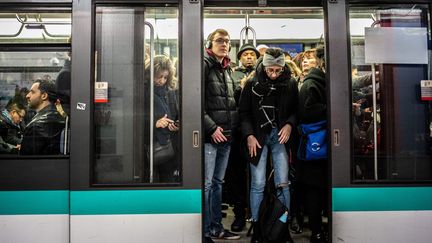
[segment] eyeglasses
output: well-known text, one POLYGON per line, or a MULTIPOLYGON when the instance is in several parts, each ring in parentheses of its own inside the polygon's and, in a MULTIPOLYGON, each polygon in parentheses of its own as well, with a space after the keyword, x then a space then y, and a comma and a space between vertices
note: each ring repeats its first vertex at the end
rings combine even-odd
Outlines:
POLYGON ((283 73, 284 69, 282 68, 275 69, 271 68, 265 68, 265 72, 266 71, 268 75, 270 75, 274 74, 279 75, 283 73))
POLYGON ((221 45, 225 43, 227 44, 225 45, 230 45, 230 43, 231 43, 229 39, 217 38, 219 39, 214 40, 212 40, 218 44, 222 44, 221 45))
POLYGON ((20 120, 24 120, 23 119, 25 115, 26 114, 22 115, 19 111, 15 110, 14 110, 17 115, 19 116, 20 120))

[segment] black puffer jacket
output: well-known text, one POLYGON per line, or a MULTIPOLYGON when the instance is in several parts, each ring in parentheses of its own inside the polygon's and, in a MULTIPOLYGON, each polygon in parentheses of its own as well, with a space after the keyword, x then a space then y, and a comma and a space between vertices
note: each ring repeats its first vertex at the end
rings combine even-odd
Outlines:
POLYGON ((304 124, 308 124, 318 122, 327 119, 326 94, 326 86, 325 75, 323 71, 317 68, 312 68, 305 78, 302 86, 299 93, 299 123, 304 124))
POLYGON ((229 66, 224 67, 212 56, 205 53, 204 59, 205 77, 205 105, 204 118, 205 140, 207 142, 211 142, 211 136, 219 125, 226 132, 228 132, 235 129, 238 125, 239 119, 237 111, 236 104, 234 97, 235 85, 231 77, 231 70, 229 66))
POLYGON ((24 130, 24 134, 21 146, 20 154, 25 155, 53 155, 60 154, 60 139, 62 130, 65 128, 65 121, 60 115, 57 111, 54 105, 48 105, 37 113, 29 123, 24 130))
MULTIPOLYGON (((276 96, 275 98, 277 111, 276 118, 276 124, 279 130, 280 129, 287 124, 291 124, 293 133, 295 128, 298 97, 298 89, 295 79, 291 77, 291 73, 289 67, 286 65, 282 74, 275 81, 266 80, 267 78, 260 58, 258 62, 256 72, 252 78, 248 80, 242 92, 240 100, 239 111, 241 122, 241 128, 244 138, 246 138, 250 135, 254 135, 258 141, 260 145, 263 145, 266 135, 272 130, 267 127, 261 127, 262 113, 259 109, 260 105, 259 103, 260 99, 253 91, 252 89, 257 82, 272 82, 276 88, 276 96)), ((257 156, 252 158, 248 157, 250 162, 255 165, 258 163, 261 155, 262 149, 258 149, 257 156)))

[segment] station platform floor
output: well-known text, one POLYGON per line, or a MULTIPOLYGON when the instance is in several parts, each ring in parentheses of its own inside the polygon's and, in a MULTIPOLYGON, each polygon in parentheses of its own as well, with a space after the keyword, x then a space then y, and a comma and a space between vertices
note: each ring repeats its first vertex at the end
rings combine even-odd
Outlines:
MULTIPOLYGON (((245 229, 241 232, 233 232, 240 234, 241 238, 238 240, 213 240, 217 243, 250 243, 251 237, 246 237, 247 233, 250 226, 250 222, 247 222, 245 229)), ((311 232, 306 227, 303 232, 302 234, 292 234, 291 232, 291 235, 295 243, 310 243, 309 239, 311 232)), ((234 215, 230 206, 228 209, 222 211, 228 215, 224 218, 223 217, 223 222, 224 228, 230 230, 231 223, 232 223, 234 219, 234 215)))

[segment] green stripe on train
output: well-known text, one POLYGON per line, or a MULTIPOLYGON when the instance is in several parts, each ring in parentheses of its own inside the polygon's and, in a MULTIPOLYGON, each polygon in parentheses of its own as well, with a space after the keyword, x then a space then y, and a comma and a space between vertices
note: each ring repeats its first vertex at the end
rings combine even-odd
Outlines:
POLYGON ((201 213, 201 190, 108 190, 104 191, 71 191, 71 215, 95 215, 118 214, 174 214, 201 213))
POLYGON ((52 190, 48 191, 0 191, 0 215, 7 215, 50 214, 69 214, 69 191, 65 190, 52 190))
POLYGON ((404 187, 382 188, 379 187, 375 188, 333 188, 332 191, 333 211, 401 211, 424 210, 432 210, 432 187, 404 187))

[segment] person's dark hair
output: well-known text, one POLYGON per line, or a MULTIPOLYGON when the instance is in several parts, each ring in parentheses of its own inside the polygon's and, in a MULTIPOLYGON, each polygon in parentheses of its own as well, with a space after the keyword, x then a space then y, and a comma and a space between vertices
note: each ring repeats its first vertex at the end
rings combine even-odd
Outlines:
POLYGON ((26 110, 26 106, 22 103, 18 97, 13 97, 15 98, 10 99, 7 104, 6 106, 6 110, 9 112, 11 112, 13 110, 19 111, 26 110))
POLYGON ((316 55, 318 58, 323 60, 324 61, 325 52, 324 47, 325 46, 321 45, 317 47, 316 48, 316 55))
POLYGON ((270 55, 276 58, 282 55, 284 55, 284 51, 280 48, 268 48, 265 53, 270 55))
POLYGON ((285 57, 289 56, 292 61, 292 56, 286 51, 284 51, 284 53, 285 57))
POLYGON ((42 93, 47 93, 48 95, 48 99, 51 103, 55 103, 57 99, 56 86, 54 82, 52 81, 38 79, 33 83, 39 83, 39 89, 41 92, 42 93))

